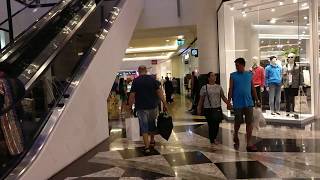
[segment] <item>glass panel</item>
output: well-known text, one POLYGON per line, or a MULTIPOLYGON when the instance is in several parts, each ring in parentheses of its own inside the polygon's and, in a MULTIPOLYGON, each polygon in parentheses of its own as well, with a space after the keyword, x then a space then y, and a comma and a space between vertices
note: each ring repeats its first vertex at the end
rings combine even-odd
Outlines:
MULTIPOLYGON (((118 1, 114 1, 102 1, 92 14, 87 19, 83 25, 77 31, 59 53, 52 63, 36 82, 31 87, 21 104, 22 105, 23 113, 18 116, 23 134, 24 143, 23 141, 24 151, 20 154, 12 157, 8 151, 7 152, 8 147, 5 143, 1 144, 4 154, 0 154, 0 179, 4 178, 19 162, 25 155, 34 142, 45 125, 51 112, 55 108, 64 105, 59 103, 62 98, 69 97, 65 93, 73 79, 75 74, 80 71, 80 68, 83 63, 89 63, 90 60, 84 61, 87 57, 88 53, 91 49, 92 46, 100 36, 96 36, 102 32, 104 20, 109 18, 110 14, 108 13, 112 7, 116 5, 118 1)), ((75 17, 76 15, 89 0, 81 0, 69 7, 68 11, 71 18, 61 18, 57 17, 57 21, 65 21, 69 22, 72 17, 75 17)), ((31 63, 41 52, 41 50, 37 51, 29 51, 29 55, 25 52, 21 56, 29 57, 31 63)), ((25 66, 25 61, 21 61, 17 65, 24 64, 12 72, 12 75, 18 76, 25 66)), ((54 33, 51 31, 46 31, 48 36, 51 35, 47 33, 54 33)), ((37 38, 43 38, 40 33, 37 38)), ((42 43, 41 46, 45 46, 48 44, 42 43)), ((16 111, 21 110, 21 109, 17 107, 16 111)), ((61 30, 61 27, 55 30, 61 30)), ((67 15, 62 13, 64 17, 67 15)))
POLYGON ((237 58, 241 57, 246 60, 246 70, 252 72, 254 84, 259 98, 262 103, 262 109, 266 118, 275 122, 282 123, 288 123, 284 120, 304 120, 312 117, 311 112, 311 105, 310 60, 312 57, 310 46, 310 39, 309 6, 308 1, 302 0, 294 0, 272 1, 258 0, 260 1, 253 1, 226 2, 218 12, 219 23, 219 37, 221 80, 224 89, 228 89, 229 74, 235 71, 235 66, 233 61, 237 58))
MULTIPOLYGON (((61 2, 61 0, 51 0, 50 2, 46 1, 19 1, 11 0, 12 21, 13 25, 13 37, 16 38, 30 27, 49 11, 52 9, 55 4, 61 2)), ((4 7, 0 7, 2 9, 4 9, 0 11, 2 13, 0 17, 0 41, 1 39, 0 49, 3 49, 6 45, 10 43, 9 36, 9 30, 7 12, 6 6, 2 6, 4 7)), ((4 5, 6 5, 6 2, 3 2, 4 5)))

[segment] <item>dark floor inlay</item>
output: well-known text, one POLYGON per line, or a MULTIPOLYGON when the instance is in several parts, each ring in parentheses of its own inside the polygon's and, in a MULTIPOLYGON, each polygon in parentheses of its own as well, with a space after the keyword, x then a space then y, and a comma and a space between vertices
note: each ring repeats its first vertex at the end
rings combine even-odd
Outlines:
POLYGON ((144 147, 139 147, 134 149, 130 149, 120 150, 118 151, 124 159, 129 159, 138 157, 149 156, 156 155, 160 155, 160 154, 157 150, 153 149, 152 149, 150 153, 146 154, 144 151, 144 147))
POLYGON ((320 152, 320 139, 306 139, 300 140, 302 139, 263 139, 257 143, 256 144, 257 148, 261 151, 272 152, 320 152))
POLYGON ((172 177, 172 176, 167 175, 153 172, 144 170, 134 169, 128 168, 130 169, 126 169, 125 173, 121 176, 124 177, 138 177, 146 179, 155 179, 165 177, 172 177))
POLYGON ((179 153, 167 154, 163 155, 164 157, 168 162, 171 166, 179 166, 197 164, 212 163, 207 157, 200 152, 198 151, 194 151, 196 152, 185 152, 179 153))
POLYGON ((228 179, 239 179, 258 178, 273 178, 277 177, 275 173, 259 162, 257 161, 240 161, 236 162, 229 162, 215 163, 215 164, 223 173, 227 178, 228 179))

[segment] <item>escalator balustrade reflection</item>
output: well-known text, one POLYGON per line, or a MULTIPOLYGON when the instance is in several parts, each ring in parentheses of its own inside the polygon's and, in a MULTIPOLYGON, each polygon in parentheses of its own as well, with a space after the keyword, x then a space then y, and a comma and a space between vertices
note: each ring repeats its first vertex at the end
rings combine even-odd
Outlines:
MULTIPOLYGON (((74 0, 64 9, 58 12, 59 14, 53 19, 35 35, 7 57, 0 65, 1 71, 1 64, 7 64, 6 71, 9 77, 21 80, 26 89, 25 96, 19 99, 19 105, 21 104, 22 115, 17 116, 23 139, 23 151, 15 154, 8 153, 8 148, 5 142, 0 140, 0 179, 5 178, 19 163, 30 150, 33 144, 38 137, 54 109, 64 106, 63 100, 68 97, 66 91, 76 74, 80 71, 84 64, 90 63, 88 56, 93 47, 107 27, 111 27, 111 22, 106 20, 114 17, 114 7, 120 4, 120 0, 107 1, 87 0, 74 0)), ((4 135, 3 130, 1 130, 0 135, 4 135)))

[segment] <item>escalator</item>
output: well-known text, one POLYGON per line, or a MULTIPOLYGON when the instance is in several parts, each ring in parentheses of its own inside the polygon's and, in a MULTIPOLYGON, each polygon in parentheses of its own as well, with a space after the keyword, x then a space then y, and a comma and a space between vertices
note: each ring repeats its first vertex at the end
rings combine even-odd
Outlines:
POLYGON ((56 173, 64 167, 108 137, 107 118, 102 118, 105 108, 103 102, 111 88, 114 75, 117 71, 142 9, 143 0, 64 0, 59 3, 14 43, 2 51, 0 55, 0 62, 7 65, 8 76, 20 79, 26 89, 26 95, 21 101, 24 114, 20 118, 24 141, 24 152, 16 156, 5 153, 0 154, 0 179, 46 179, 56 173), (94 106, 98 103, 103 106, 94 106), (86 101, 87 96, 92 97, 86 101))

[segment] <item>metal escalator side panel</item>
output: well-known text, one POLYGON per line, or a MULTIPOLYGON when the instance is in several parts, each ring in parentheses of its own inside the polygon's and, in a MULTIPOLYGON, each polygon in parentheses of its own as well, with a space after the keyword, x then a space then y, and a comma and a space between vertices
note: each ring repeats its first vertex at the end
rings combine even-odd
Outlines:
POLYGON ((74 17, 63 29, 45 49, 38 56, 25 70, 19 77, 20 80, 24 83, 27 90, 31 87, 31 86, 36 80, 46 69, 59 52, 65 45, 84 22, 88 16, 92 13, 96 6, 94 1, 88 1, 88 2, 78 14, 74 16, 74 17))
MULTIPOLYGON (((58 120, 65 111, 65 106, 61 108, 56 108, 52 113, 44 127, 39 136, 36 140, 31 149, 24 158, 21 162, 7 178, 8 179, 20 179, 24 174, 31 167, 33 163, 37 158, 43 149, 51 134, 58 122, 58 120)), ((79 84, 91 61, 99 49, 101 45, 108 35, 109 30, 112 26, 112 24, 117 18, 120 12, 119 8, 115 7, 114 10, 107 20, 108 23, 101 29, 101 33, 96 36, 97 38, 93 46, 89 49, 89 53, 88 53, 84 62, 79 70, 73 78, 67 91, 72 96, 79 84)), ((122 6, 125 1, 123 0, 119 5, 119 7, 122 6)), ((69 99, 68 101, 64 103, 68 103, 69 99)))
POLYGON ((17 37, 14 41, 14 43, 10 45, 3 49, 0 53, 0 62, 6 61, 13 53, 17 53, 21 47, 33 37, 43 28, 53 19, 57 16, 58 16, 60 12, 70 4, 73 0, 62 0, 61 2, 54 7, 45 15, 28 28, 28 29, 21 33, 21 35, 17 37))

